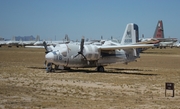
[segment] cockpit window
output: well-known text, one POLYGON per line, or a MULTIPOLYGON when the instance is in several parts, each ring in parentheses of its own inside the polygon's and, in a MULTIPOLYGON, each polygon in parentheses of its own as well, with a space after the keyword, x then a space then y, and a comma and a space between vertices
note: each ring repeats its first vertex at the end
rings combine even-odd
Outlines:
POLYGON ((55 54, 53 55, 57 55, 57 53, 55 51, 51 53, 55 54))

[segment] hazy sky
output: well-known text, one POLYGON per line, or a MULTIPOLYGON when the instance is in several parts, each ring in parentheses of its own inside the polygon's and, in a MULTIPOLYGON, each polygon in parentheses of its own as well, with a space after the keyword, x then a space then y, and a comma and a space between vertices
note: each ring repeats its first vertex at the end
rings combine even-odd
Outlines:
POLYGON ((40 34, 41 39, 49 40, 50 39, 54 40, 56 35, 56 39, 59 40, 64 38, 65 34, 68 34, 70 38, 74 40, 79 39, 83 36, 86 38, 95 39, 99 39, 102 35, 105 39, 109 39, 112 36, 116 38, 121 38, 124 32, 127 23, 134 23, 138 24, 139 28, 140 38, 143 33, 146 38, 149 38, 153 36, 158 20, 163 20, 164 30, 165 37, 175 37, 180 39, 180 33, 178 33, 180 30, 180 0, 0 0, 0 37, 9 38, 10 40, 12 36, 25 36, 32 35, 35 37, 40 34))

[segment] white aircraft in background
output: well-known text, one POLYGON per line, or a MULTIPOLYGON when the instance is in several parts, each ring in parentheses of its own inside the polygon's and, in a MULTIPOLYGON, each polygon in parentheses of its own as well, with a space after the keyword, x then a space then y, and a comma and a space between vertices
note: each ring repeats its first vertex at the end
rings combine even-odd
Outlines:
POLYGON ((46 42, 44 42, 44 47, 46 50, 45 54, 46 52, 45 59, 47 72, 50 72, 58 68, 64 68, 62 69, 70 68, 74 68, 97 67, 97 71, 102 72, 104 71, 104 66, 108 65, 109 64, 120 62, 121 63, 127 63, 133 61, 135 61, 135 59, 140 57, 139 54, 138 48, 143 48, 152 47, 155 45, 153 44, 139 44, 135 43, 137 42, 139 38, 138 27, 136 24, 130 23, 131 24, 127 24, 121 43, 121 44, 110 41, 106 41, 103 45, 100 46, 93 44, 84 45, 84 39, 83 37, 80 44, 74 43, 62 44, 58 44, 54 47, 55 46, 47 46, 46 42))
POLYGON ((178 42, 174 43, 173 47, 178 47, 179 48, 180 47, 180 43, 177 41, 178 42))
MULTIPOLYGON (((63 40, 55 41, 45 41, 47 44, 47 45, 51 45, 56 46, 54 45, 60 44, 69 43, 70 41, 70 40, 67 34, 66 34, 64 39, 63 40)), ((43 46, 43 43, 44 41, 38 41, 34 43, 34 46, 43 46)))
POLYGON ((138 43, 141 44, 156 44, 160 42, 158 39, 152 38, 144 38, 144 34, 142 34, 142 38, 140 39, 138 43))
POLYGON ((33 44, 40 40, 40 36, 38 34, 36 38, 37 39, 30 41, 19 41, 19 46, 28 46, 35 45, 33 44))
POLYGON ((6 45, 7 41, 3 40, 0 40, 0 47, 6 45))
POLYGON ((12 40, 6 42, 6 44, 9 48, 10 47, 14 46, 19 47, 19 42, 21 41, 16 41, 15 39, 15 35, 14 37, 13 35, 12 40))

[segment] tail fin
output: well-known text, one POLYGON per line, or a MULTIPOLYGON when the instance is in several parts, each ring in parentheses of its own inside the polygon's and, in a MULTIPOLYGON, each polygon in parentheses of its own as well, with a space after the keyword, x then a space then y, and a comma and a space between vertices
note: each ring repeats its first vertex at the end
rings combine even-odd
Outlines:
POLYGON ((11 40, 12 41, 16 41, 16 39, 14 35, 11 40))
POLYGON ((67 34, 65 34, 65 41, 69 42, 70 40, 67 34))
POLYGON ((130 24, 127 24, 125 31, 122 38, 121 43, 123 45, 130 44, 134 44, 139 41, 139 34, 138 25, 133 23, 128 23, 130 24))
MULTIPOLYGON (((139 40, 139 32, 138 25, 133 23, 129 23, 131 24, 127 24, 123 37, 121 43, 122 45, 133 44, 137 43, 139 40)), ((126 63, 133 61, 137 58, 139 57, 139 50, 137 49, 124 49, 124 51, 125 51, 127 55, 126 56, 127 60, 126 58, 126 63)))
POLYGON ((156 27, 153 38, 164 38, 164 33, 163 24, 162 20, 159 20, 156 27))
POLYGON ((37 35, 35 41, 40 41, 40 37, 41 36, 37 35))

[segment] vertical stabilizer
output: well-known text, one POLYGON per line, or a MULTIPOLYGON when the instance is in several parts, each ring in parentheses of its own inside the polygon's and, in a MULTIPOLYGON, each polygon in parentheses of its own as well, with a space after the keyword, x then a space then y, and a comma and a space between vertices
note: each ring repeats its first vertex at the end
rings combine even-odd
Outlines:
POLYGON ((40 37, 41 36, 37 35, 35 41, 40 41, 40 37))
POLYGON ((11 41, 16 41, 16 40, 15 36, 13 36, 11 41))
POLYGON ((65 34, 65 41, 69 42, 70 40, 67 34, 65 34))
POLYGON ((133 23, 128 23, 130 24, 127 24, 125 31, 122 38, 121 43, 123 45, 131 44, 135 44, 137 41, 138 43, 139 37, 138 25, 137 25, 133 23))
POLYGON ((162 20, 159 20, 156 27, 153 38, 164 38, 164 33, 163 24, 162 20))
MULTIPOLYGON (((130 24, 127 24, 125 31, 123 35, 123 37, 121 43, 123 45, 127 45, 136 44, 139 40, 139 32, 138 25, 133 23, 128 23, 130 24)), ((126 56, 127 60, 126 58, 126 63, 129 62, 133 61, 137 58, 139 57, 139 50, 137 49, 124 49, 125 53, 126 51, 126 56)))

